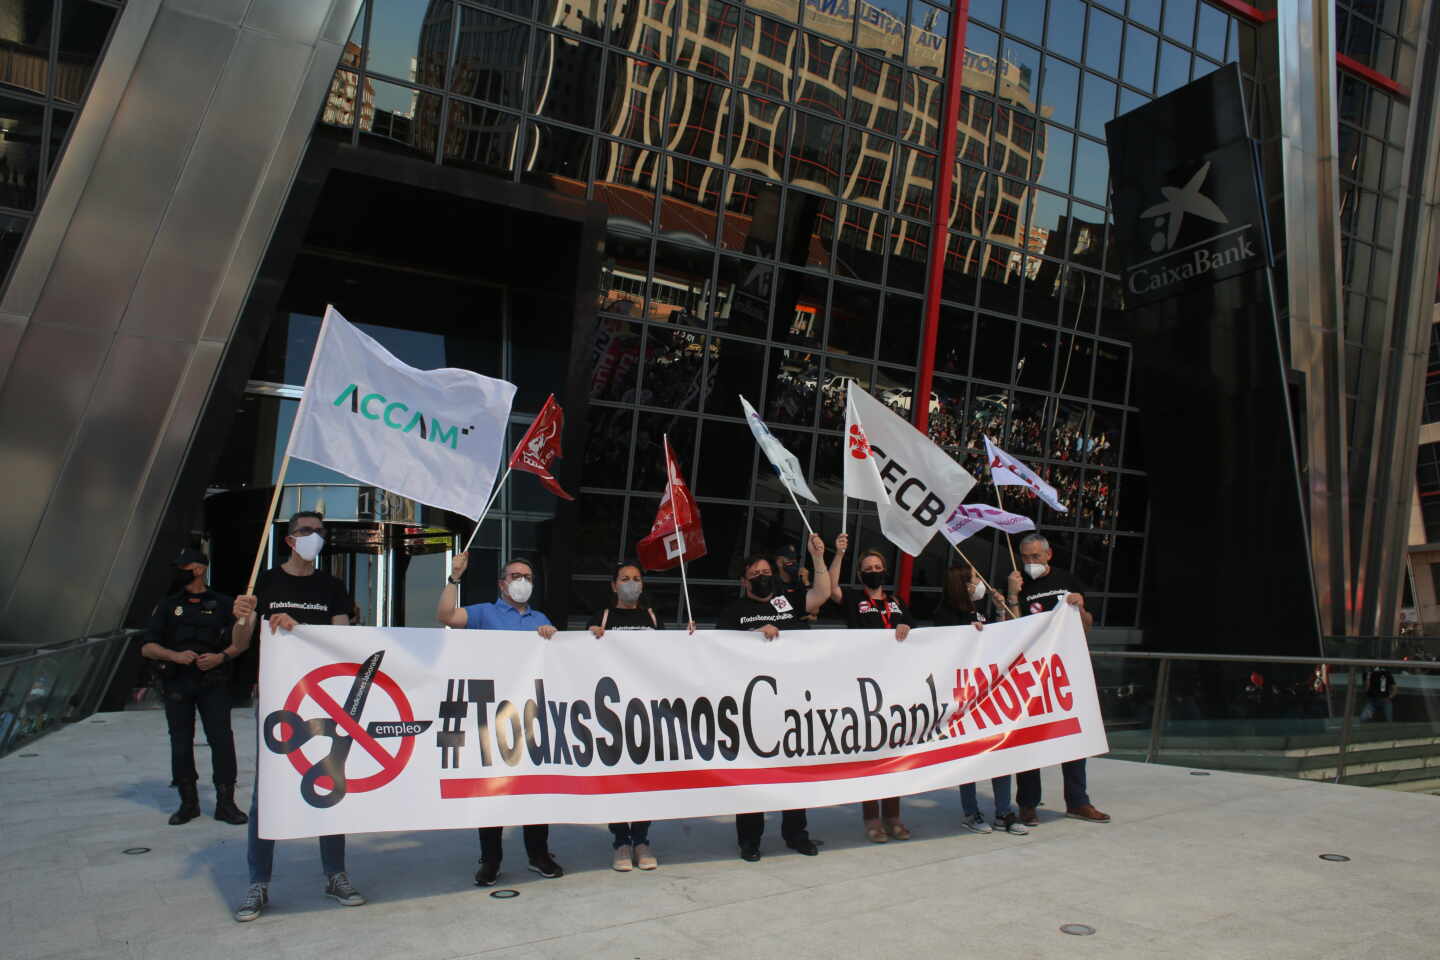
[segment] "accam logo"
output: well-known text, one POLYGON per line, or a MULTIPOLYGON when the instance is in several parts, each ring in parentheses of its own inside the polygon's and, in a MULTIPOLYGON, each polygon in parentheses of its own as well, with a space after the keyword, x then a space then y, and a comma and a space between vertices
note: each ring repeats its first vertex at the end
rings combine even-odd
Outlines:
POLYGON ((428 418, 423 411, 413 410, 404 402, 392 400, 377 392, 366 392, 354 382, 345 387, 332 403, 338 408, 348 402, 352 413, 405 434, 416 432, 421 440, 448 445, 452 449, 457 449, 459 437, 469 435, 475 426, 444 425, 433 416, 428 418))
POLYGON ((300 777, 300 793, 306 804, 321 809, 333 807, 350 794, 379 789, 400 775, 413 753, 416 737, 430 727, 432 721, 415 721, 411 704, 399 684, 378 669, 385 652, 378 651, 361 663, 334 663, 311 670, 293 687, 282 708, 267 715, 262 726, 264 743, 271 752, 287 757, 300 777), (374 721, 362 727, 361 721, 372 687, 377 687, 392 701, 394 719, 374 721), (378 772, 357 778, 347 778, 346 767, 351 748, 357 744, 378 764, 378 772), (354 677, 343 707, 323 688, 324 681, 346 677, 354 677), (307 756, 303 749, 311 739, 328 738, 329 751, 317 760, 307 756), (307 700, 313 702, 323 715, 307 720, 299 714, 307 700), (399 739, 399 748, 393 754, 379 742, 385 739, 399 739))
POLYGON ((1161 192, 1165 200, 1144 210, 1141 215, 1142 219, 1154 218, 1155 231, 1150 240, 1151 251, 1158 254, 1174 248, 1186 215, 1191 214, 1218 224, 1228 224, 1229 220, 1219 206, 1200 192, 1208 175, 1211 164, 1207 161, 1190 179, 1183 187, 1163 186, 1161 192))

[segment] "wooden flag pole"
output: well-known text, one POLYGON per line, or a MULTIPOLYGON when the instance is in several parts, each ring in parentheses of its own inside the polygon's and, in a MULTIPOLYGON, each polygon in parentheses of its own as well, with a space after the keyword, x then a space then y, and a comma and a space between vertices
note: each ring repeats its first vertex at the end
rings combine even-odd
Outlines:
POLYGON ((671 467, 672 459, 668 442, 668 434, 663 434, 663 438, 667 477, 667 486, 680 554, 680 567, 682 583, 682 592, 685 602, 687 623, 694 623, 693 613, 688 592, 688 584, 685 567, 685 558, 686 546, 682 527, 679 521, 674 493, 673 474, 671 467))
POLYGON ((1009 606, 1005 600, 1004 595, 1000 593, 984 578, 979 569, 960 549, 957 543, 953 545, 957 553, 971 568, 982 583, 999 602, 1003 609, 1009 614, 1012 619, 1018 619, 1019 615, 1017 611, 1009 606))
POLYGON ((507 464, 506 471, 496 484, 491 496, 478 519, 470 536, 467 540, 462 552, 467 552, 478 534, 485 519, 499 495, 504 484, 513 471, 507 464))
POLYGON ((813 536, 814 532, 800 506, 793 490, 786 484, 782 481, 782 486, 785 486, 797 510, 800 515, 808 535, 813 536))
MULTIPOLYGON (((288 451, 282 460, 261 534, 245 593, 252 596, 268 544, 277 508, 283 489, 284 481, 290 460, 288 451)), ((239 625, 245 625, 248 621, 248 615, 239 625)))

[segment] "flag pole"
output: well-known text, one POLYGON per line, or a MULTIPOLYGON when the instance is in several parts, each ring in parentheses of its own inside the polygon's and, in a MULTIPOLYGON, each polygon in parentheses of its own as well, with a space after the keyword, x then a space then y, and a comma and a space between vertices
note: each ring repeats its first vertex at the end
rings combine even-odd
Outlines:
POLYGON ((793 490, 782 480, 782 486, 785 486, 797 510, 800 515, 808 535, 813 536, 814 532, 800 506, 793 490))
POLYGON ((1019 619, 1018 611, 1010 607, 1001 594, 985 579, 978 566, 973 563, 961 550, 958 544, 952 544, 959 555, 971 568, 982 583, 1000 602, 1003 609, 1014 619, 1019 619))
MULTIPOLYGON (((1012 569, 1019 570, 1019 566, 1016 560, 1013 544, 1008 529, 1005 534, 1007 545, 1012 563, 1012 569)), ((997 499, 997 507, 1003 511, 1003 500, 1001 494, 1001 485, 994 483, 992 470, 992 483, 994 487, 997 499)))
POLYGON ((467 552, 478 534, 485 518, 498 497, 502 487, 512 472, 512 468, 507 465, 506 471, 496 484, 491 496, 478 519, 470 536, 467 540, 462 552, 467 552))
MULTIPOLYGON (((280 466, 254 560, 245 593, 252 596, 266 551, 285 478, 290 460, 288 448, 280 466)), ((248 616, 239 622, 242 626, 248 623, 248 616)))
POLYGON ((668 434, 662 434, 665 455, 667 478, 667 486, 680 554, 680 568, 682 583, 682 591, 685 602, 687 623, 694 623, 693 614, 688 593, 688 584, 685 567, 685 555, 686 549, 683 531, 676 508, 673 481, 674 477, 671 467, 672 460, 668 440, 668 434))

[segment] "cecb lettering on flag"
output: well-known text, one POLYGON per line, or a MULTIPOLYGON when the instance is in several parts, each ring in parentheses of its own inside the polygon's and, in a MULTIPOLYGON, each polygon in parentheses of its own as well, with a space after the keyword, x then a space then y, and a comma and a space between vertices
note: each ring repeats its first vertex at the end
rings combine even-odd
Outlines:
POLYGON ((821 806, 932 790, 1106 752, 1107 746, 1079 612, 1063 602, 1049 613, 985 627, 916 628, 897 646, 891 631, 819 630, 769 643, 749 631, 613 631, 598 640, 585 631, 561 632, 543 643, 531 632, 489 631, 483 644, 455 630, 301 626, 285 638, 286 656, 262 660, 260 710, 265 736, 259 757, 260 835, 274 839, 341 833, 563 822, 600 823, 821 806))

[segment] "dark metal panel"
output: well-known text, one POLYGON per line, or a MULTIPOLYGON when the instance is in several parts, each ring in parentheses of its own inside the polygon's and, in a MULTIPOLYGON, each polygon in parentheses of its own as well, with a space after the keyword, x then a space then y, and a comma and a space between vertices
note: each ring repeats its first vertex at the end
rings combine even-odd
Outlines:
POLYGON ((91 397, 92 386, 111 343, 111 336, 73 329, 31 326, 24 334, 10 372, 0 393, 0 461, 5 465, 6 495, 0 498, 0 624, 5 623, 4 610, 13 595, 14 586, 62 468, 74 432, 91 397))
POLYGON ((0 306, 0 312, 28 318, 36 305, 54 259, 99 156, 116 109, 130 79, 160 7, 160 0, 131 0, 123 7, 83 108, 75 122, 67 146, 28 235, 0 306))
MULTIPOLYGON (((317 44, 300 92, 275 152, 263 172, 263 179, 255 194, 254 208, 221 283, 203 333, 204 338, 222 340, 231 336, 250 290, 254 277, 269 244, 314 127, 315 119, 326 94, 342 49, 339 45, 322 42, 317 44)), ((345 0, 358 9, 359 0, 345 0)))
MULTIPOLYGON (((102 589, 87 632, 99 625, 119 624, 123 620, 154 543, 169 544, 158 551, 162 557, 174 556, 192 525, 187 522, 199 508, 199 497, 180 520, 178 529, 160 531, 162 519, 191 446, 191 435, 196 416, 205 406, 225 348, 223 343, 203 341, 196 345, 190 356, 174 399, 172 411, 156 446, 140 492, 102 589)), ((169 570, 159 565, 156 572, 164 579, 169 570)), ((163 581, 151 589, 155 592, 164 588, 163 581)))
POLYGON ((297 2, 293 0, 253 0, 244 22, 247 28, 269 32, 286 39, 302 40, 312 43, 317 39, 330 14, 329 4, 325 2, 297 2))
POLYGON ((165 212, 207 104, 235 41, 235 30, 214 22, 164 10, 156 18, 149 42, 122 101, 45 288, 44 300, 31 322, 67 322, 105 331, 117 328, 156 228, 165 212))
POLYGON ((210 306, 236 243, 235 225, 245 223, 257 188, 291 114, 313 48, 244 29, 233 49, 224 75, 213 96, 123 320, 123 329, 138 335, 172 336, 192 339, 200 335, 210 306))
POLYGON ((81 455, 70 458, 58 480, 5 614, 9 629, 22 637, 59 641, 83 634, 130 515, 132 504, 174 397, 174 390, 191 352, 191 346, 173 340, 116 336, 95 388, 86 419, 73 440, 81 455), (66 603, 57 603, 53 580, 63 570, 66 603))
POLYGON ((21 320, 13 320, 0 317, 0 388, 2 388, 12 361, 18 351, 21 338, 25 328, 25 322, 21 320))

